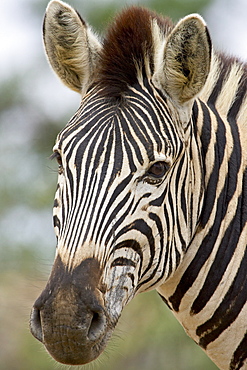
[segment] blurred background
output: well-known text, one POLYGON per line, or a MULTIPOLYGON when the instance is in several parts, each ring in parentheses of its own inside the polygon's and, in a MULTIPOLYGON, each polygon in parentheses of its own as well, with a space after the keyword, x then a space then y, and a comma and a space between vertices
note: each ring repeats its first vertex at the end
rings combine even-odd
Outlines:
MULTIPOLYGON (((76 110, 80 102, 80 97, 63 86, 50 69, 44 55, 41 35, 43 16, 47 4, 47 0, 1 0, 0 9, 0 188, 0 370, 51 370, 60 368, 47 354, 40 343, 30 335, 28 325, 30 309, 34 301, 44 287, 52 265, 55 248, 55 240, 52 224, 52 207, 57 178, 56 167, 49 159, 56 136, 76 110)), ((126 307, 117 329, 106 351, 95 364, 82 369, 117 370, 212 370, 217 368, 184 332, 180 326, 155 292, 140 294, 126 307)), ((247 60, 247 49, 246 45, 247 33, 247 0, 138 0, 72 0, 69 1, 94 28, 99 33, 103 32, 113 15, 124 6, 137 3, 169 16, 175 21, 191 12, 198 12, 203 16, 208 24, 215 47, 226 52, 247 60)))

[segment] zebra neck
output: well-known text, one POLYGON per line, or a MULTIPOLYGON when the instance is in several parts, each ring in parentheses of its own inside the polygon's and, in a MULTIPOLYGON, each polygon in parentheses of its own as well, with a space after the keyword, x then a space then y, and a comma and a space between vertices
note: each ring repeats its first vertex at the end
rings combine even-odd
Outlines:
POLYGON ((165 299, 167 303, 192 339, 200 345, 221 369, 232 368, 241 368, 234 365, 244 353, 247 343, 245 332, 247 309, 246 299, 247 285, 247 278, 246 274, 247 258, 246 244, 247 238, 247 204, 246 200, 247 192, 246 149, 246 127, 238 120, 239 114, 242 110, 242 103, 238 102, 238 113, 230 108, 226 115, 218 112, 215 105, 198 100, 194 108, 194 117, 196 112, 199 145, 201 153, 202 169, 201 173, 204 177, 203 205, 197 228, 182 262, 172 277, 157 290, 165 299))
POLYGON ((218 114, 222 117, 235 119, 240 126, 246 124, 247 104, 247 97, 246 93, 247 87, 247 64, 234 57, 230 57, 220 53, 213 52, 212 59, 211 69, 205 85, 199 96, 200 100, 218 112, 218 114))

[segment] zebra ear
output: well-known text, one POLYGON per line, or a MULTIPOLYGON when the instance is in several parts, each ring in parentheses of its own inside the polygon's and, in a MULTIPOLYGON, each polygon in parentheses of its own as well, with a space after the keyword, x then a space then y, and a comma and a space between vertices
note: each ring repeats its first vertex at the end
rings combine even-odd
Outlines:
POLYGON ((75 91, 80 93, 84 92, 91 78, 95 68, 101 48, 101 44, 93 33, 80 16, 72 7, 61 1, 53 0, 48 5, 44 19, 43 30, 43 36, 46 53, 49 61, 53 69, 61 80, 70 88, 75 91))
POLYGON ((200 92, 205 84, 210 69, 211 59, 211 42, 206 25, 202 17, 196 14, 192 14, 182 19, 175 27, 168 38, 154 76, 154 82, 168 94, 178 109, 181 119, 186 121, 190 118, 192 105, 196 97, 200 92))

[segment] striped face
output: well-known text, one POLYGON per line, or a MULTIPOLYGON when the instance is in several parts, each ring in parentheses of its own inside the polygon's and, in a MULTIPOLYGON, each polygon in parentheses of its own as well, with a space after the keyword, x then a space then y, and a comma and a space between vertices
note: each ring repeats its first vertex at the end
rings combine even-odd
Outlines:
POLYGON ((57 237, 57 249, 55 261, 47 285, 35 303, 31 314, 30 327, 32 334, 45 345, 47 350, 57 361, 67 364, 84 364, 93 360, 103 351, 125 305, 139 292, 159 287, 170 277, 178 267, 195 232, 203 200, 203 181, 198 119, 198 107, 196 99, 204 87, 211 66, 211 43, 205 23, 199 15, 186 16, 175 27, 171 21, 143 8, 131 7, 120 13, 109 27, 103 40, 99 39, 75 10, 59 0, 54 0, 48 5, 44 21, 44 44, 50 64, 63 82, 82 96, 82 102, 78 111, 58 136, 54 150, 59 166, 59 176, 54 208, 54 224, 57 237))
POLYGON ((188 217, 189 204, 186 197, 189 192, 190 179, 188 175, 189 160, 185 140, 186 135, 164 97, 154 88, 137 85, 129 90, 121 104, 103 98, 95 88, 83 99, 80 109, 58 136, 54 150, 59 162, 59 176, 54 209, 54 224, 58 241, 57 246, 57 253, 69 270, 74 268, 87 258, 97 258, 103 271, 103 284, 110 290, 116 279, 116 275, 127 277, 125 283, 128 293, 125 300, 130 299, 136 292, 152 288, 172 274, 178 265, 190 237, 190 221, 188 217))

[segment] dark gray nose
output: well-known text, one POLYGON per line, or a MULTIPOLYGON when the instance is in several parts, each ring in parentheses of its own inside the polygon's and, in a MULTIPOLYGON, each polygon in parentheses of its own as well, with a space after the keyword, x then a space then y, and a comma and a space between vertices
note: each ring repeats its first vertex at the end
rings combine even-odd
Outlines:
POLYGON ((55 263, 49 280, 46 287, 40 296, 36 301, 31 312, 30 323, 30 329, 33 336, 43 343, 50 354, 59 362, 73 365, 84 364, 92 360, 98 356, 99 348, 104 347, 107 339, 106 333, 109 322, 105 313, 103 295, 98 288, 99 278, 100 274, 98 261, 91 259, 86 260, 72 272, 67 272, 59 258, 55 263))
MULTIPOLYGON (((84 323, 83 327, 83 331, 79 324, 78 327, 81 332, 81 335, 87 340, 92 341, 96 341, 103 335, 106 324, 106 319, 103 307, 98 304, 96 304, 92 307, 87 306, 83 308, 81 303, 82 312, 86 312, 86 317, 87 319, 85 323, 85 315, 82 322, 84 323)), ((33 336, 41 342, 43 342, 43 334, 41 318, 41 312, 40 308, 34 306, 31 312, 30 323, 30 329, 33 336)))

